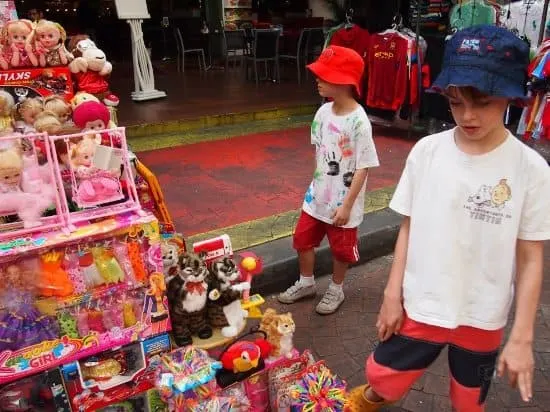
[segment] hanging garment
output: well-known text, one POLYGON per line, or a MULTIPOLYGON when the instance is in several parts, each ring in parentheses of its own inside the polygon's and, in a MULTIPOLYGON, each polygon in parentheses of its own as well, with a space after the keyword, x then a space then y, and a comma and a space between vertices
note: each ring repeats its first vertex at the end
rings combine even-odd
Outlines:
POLYGON ((466 1, 460 2, 453 7, 450 13, 450 25, 453 30, 461 30, 472 26, 484 24, 495 25, 497 21, 496 10, 493 6, 486 3, 482 0, 468 0, 466 1))
POLYGON ((368 57, 368 88, 366 105, 370 107, 379 109, 394 110, 398 110, 405 101, 406 97, 409 77, 409 53, 411 49, 410 41, 402 35, 394 31, 388 31, 388 32, 371 35, 371 45, 368 57))
POLYGON ((341 28, 334 33, 329 44, 349 48, 354 50, 365 60, 366 60, 369 48, 369 43, 370 35, 368 31, 356 25, 353 25, 349 28, 341 28))
POLYGON ((330 28, 326 34, 325 39, 325 43, 323 48, 324 48, 328 47, 331 43, 332 38, 336 32, 345 27, 345 23, 343 23, 331 28, 330 28))
MULTIPOLYGON (((525 0, 511 3, 507 6, 502 8, 503 17, 501 23, 505 27, 512 31, 521 37, 525 37, 529 42, 532 47, 537 47, 541 28, 541 24, 546 25, 542 22, 543 14, 544 0, 525 0)), ((547 18, 546 22, 550 22, 550 13, 547 18)))

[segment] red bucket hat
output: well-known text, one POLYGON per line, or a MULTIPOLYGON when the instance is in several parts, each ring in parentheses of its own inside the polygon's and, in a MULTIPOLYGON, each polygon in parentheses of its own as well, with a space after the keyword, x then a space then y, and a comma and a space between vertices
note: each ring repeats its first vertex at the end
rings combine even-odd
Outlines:
POLYGON ((306 67, 320 79, 329 83, 340 85, 350 85, 354 86, 358 94, 361 94, 361 85, 365 63, 361 56, 355 51, 348 48, 337 46, 330 46, 325 49, 317 60, 306 67))

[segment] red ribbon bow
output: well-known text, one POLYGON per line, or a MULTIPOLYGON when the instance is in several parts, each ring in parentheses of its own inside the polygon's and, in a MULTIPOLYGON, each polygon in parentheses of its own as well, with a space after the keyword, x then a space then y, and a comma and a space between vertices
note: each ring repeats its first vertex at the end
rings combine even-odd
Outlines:
POLYGON ((185 288, 188 292, 193 293, 195 293, 200 295, 204 293, 206 289, 205 288, 203 284, 203 282, 188 282, 185 284, 185 288))

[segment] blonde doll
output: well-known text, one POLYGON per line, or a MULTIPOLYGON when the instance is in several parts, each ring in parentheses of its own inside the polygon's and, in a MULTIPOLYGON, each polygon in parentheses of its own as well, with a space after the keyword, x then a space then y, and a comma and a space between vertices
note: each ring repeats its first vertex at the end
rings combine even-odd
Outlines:
POLYGON ((0 149, 0 193, 7 193, 20 192, 21 190, 20 184, 23 167, 23 156, 18 146, 12 146, 8 148, 0 149))
POLYGON ((22 133, 32 133, 36 131, 34 125, 38 115, 44 111, 44 104, 42 98, 27 98, 20 102, 16 107, 14 115, 16 122, 16 129, 22 133))
POLYGON ((13 131, 12 113, 15 103, 13 96, 5 90, 0 90, 0 133, 4 133, 8 131, 13 131))
POLYGON ((64 46, 66 39, 66 33, 62 26, 51 21, 45 20, 40 20, 36 25, 34 38, 40 66, 66 66, 73 58, 73 57, 64 46))
POLYGON ((1 37, 4 47, 3 54, 4 58, 13 68, 38 66, 38 60, 33 50, 31 40, 32 40, 33 26, 29 20, 13 20, 15 21, 10 21, 2 28, 1 37))
POLYGON ((72 113, 71 105, 66 102, 62 97, 55 95, 47 97, 44 101, 44 110, 55 114, 61 123, 61 124, 65 124, 70 118, 72 113))
POLYGON ((57 115, 50 111, 44 111, 37 115, 34 125, 34 129, 39 133, 47 133, 50 135, 58 135, 62 129, 62 124, 57 115))

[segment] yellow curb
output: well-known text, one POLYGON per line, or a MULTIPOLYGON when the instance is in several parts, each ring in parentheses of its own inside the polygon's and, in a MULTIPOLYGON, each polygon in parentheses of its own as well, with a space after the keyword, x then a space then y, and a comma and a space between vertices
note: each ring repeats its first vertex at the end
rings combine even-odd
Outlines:
MULTIPOLYGON (((270 216, 199 234, 191 236, 186 240, 189 247, 196 242, 208 239, 225 234, 229 235, 234 250, 240 250, 245 249, 279 239, 285 237, 291 236, 301 210, 297 209, 270 216)), ((373 191, 368 193, 365 203, 365 214, 375 212, 387 208, 395 188, 393 186, 373 191)))
POLYGON ((287 108, 262 110, 254 112, 234 113, 219 115, 204 116, 192 119, 187 119, 129 126, 126 129, 126 134, 129 139, 143 137, 150 137, 153 135, 159 135, 181 133, 203 128, 214 127, 251 122, 257 120, 269 120, 302 115, 313 114, 318 107, 317 105, 303 105, 287 108))

